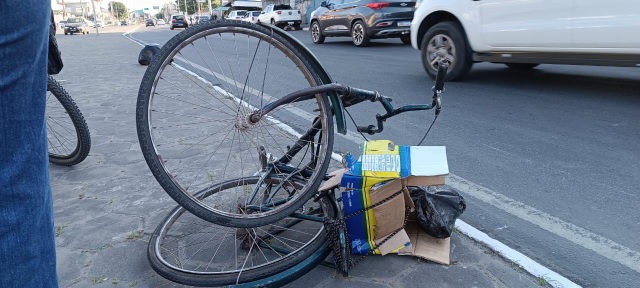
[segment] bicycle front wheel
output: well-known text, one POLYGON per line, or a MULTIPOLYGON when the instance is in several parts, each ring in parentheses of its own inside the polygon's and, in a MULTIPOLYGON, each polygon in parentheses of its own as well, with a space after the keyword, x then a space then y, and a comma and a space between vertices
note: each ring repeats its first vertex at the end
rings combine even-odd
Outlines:
POLYGON ((271 28, 244 22, 222 21, 195 25, 177 35, 164 45, 146 71, 140 87, 137 106, 137 128, 140 145, 147 163, 158 182, 173 199, 190 212, 205 220, 228 227, 256 227, 280 220, 299 208, 312 196, 325 176, 333 143, 333 121, 328 99, 321 95, 281 105, 255 123, 249 121, 249 114, 290 93, 301 89, 324 84, 314 66, 290 43, 271 28), (266 190, 237 191, 203 199, 193 196, 215 184, 241 177, 249 177, 260 174, 265 178, 276 175, 289 185, 272 185, 266 190), (237 210, 238 202, 248 209, 237 210), (293 190, 286 187, 297 186, 293 190))
POLYGON ((50 163, 65 166, 70 166, 75 165, 81 162, 87 157, 90 150, 91 143, 89 129, 83 116, 76 104, 63 87, 53 78, 49 76, 47 85, 46 110, 47 132, 49 159, 50 163))

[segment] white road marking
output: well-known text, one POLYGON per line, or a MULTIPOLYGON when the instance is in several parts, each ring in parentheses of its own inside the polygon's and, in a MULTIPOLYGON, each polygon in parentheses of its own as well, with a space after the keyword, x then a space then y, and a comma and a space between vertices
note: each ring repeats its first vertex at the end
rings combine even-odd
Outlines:
POLYGON ((591 250, 604 257, 621 264, 635 271, 640 272, 640 253, 639 253, 611 240, 553 216, 523 203, 464 179, 454 174, 449 174, 447 181, 448 185, 463 193, 473 197, 528 222, 569 241, 585 248, 591 250))

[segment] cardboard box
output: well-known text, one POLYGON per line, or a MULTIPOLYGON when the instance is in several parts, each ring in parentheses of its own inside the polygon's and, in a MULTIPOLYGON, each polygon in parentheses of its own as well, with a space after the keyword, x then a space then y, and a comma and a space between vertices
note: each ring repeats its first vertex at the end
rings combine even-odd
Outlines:
MULTIPOLYGON (((339 177, 343 189, 342 198, 345 215, 349 215, 380 202, 384 199, 390 197, 388 201, 346 220, 347 228, 351 243, 352 254, 367 254, 372 247, 380 245, 373 254, 385 254, 395 252, 404 255, 413 255, 430 260, 432 252, 444 248, 443 243, 431 241, 425 233, 420 234, 421 229, 408 231, 402 230, 392 236, 388 236, 403 226, 407 206, 412 210, 414 205, 405 186, 423 186, 444 185, 448 167, 446 156, 446 148, 442 146, 398 146, 387 140, 377 140, 365 143, 362 147, 361 155, 357 158, 349 154, 345 155, 343 162, 347 168, 335 172, 335 176, 323 184, 320 190, 327 189, 328 186, 335 186, 339 177), (415 243, 411 246, 412 238, 415 243)), ((440 256, 432 260, 443 264, 446 259, 440 256)))

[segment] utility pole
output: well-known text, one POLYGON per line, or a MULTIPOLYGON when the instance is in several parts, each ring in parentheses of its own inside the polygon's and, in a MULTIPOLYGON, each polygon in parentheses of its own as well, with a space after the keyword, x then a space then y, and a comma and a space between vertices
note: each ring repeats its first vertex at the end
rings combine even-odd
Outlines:
POLYGON ((186 0, 184 0, 184 14, 186 18, 188 15, 187 3, 186 0))
POLYGON ((212 14, 212 5, 211 0, 208 0, 209 14, 209 16, 212 16, 213 12, 212 14))
POLYGON ((93 22, 95 26, 96 30, 96 33, 99 37, 99 28, 97 24, 97 16, 95 8, 94 0, 91 0, 92 7, 93 11, 93 16, 94 20, 93 22))

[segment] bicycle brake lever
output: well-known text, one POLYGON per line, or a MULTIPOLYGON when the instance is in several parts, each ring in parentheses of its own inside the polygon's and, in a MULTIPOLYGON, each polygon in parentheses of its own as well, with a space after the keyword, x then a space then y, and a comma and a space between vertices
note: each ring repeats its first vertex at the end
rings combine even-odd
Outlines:
POLYGON ((432 87, 433 95, 433 99, 432 106, 436 108, 435 113, 436 117, 440 113, 441 109, 441 100, 440 95, 444 90, 444 86, 446 75, 450 63, 447 59, 439 61, 438 69, 435 81, 435 85, 432 87))

